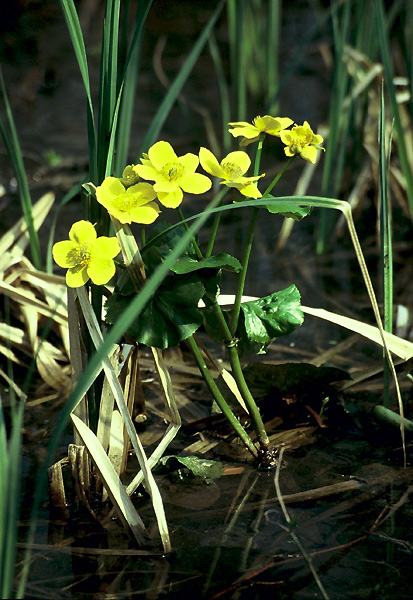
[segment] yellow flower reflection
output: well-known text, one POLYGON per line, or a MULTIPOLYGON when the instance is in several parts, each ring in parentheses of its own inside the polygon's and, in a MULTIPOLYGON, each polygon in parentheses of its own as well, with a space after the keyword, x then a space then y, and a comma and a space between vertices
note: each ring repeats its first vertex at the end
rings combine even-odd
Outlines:
POLYGON ((209 178, 204 175, 195 172, 199 164, 199 159, 196 155, 189 153, 182 156, 178 157, 170 144, 164 141, 159 141, 153 145, 141 160, 142 165, 137 165, 133 168, 141 178, 155 182, 153 186, 159 200, 163 205, 169 208, 176 208, 181 204, 183 197, 183 192, 197 194, 201 194, 211 189, 212 183, 209 178))
MULTIPOLYGON (((158 205, 153 201, 156 196, 153 186, 146 182, 140 182, 127 188, 123 185, 119 179, 114 177, 107 177, 96 189, 96 197, 99 203, 105 207, 109 213, 123 224, 137 223, 144 224, 150 224, 154 222, 158 216, 160 212, 158 205)), ((129 180, 133 181, 132 176, 129 171, 129 180)))
POLYGON ((68 240, 55 243, 53 247, 53 258, 60 267, 67 268, 66 279, 67 286, 73 288, 83 286, 90 278, 95 285, 104 285, 115 275, 115 265, 113 260, 121 250, 116 237, 97 237, 96 231, 92 223, 83 220, 74 223, 70 230, 68 240))
POLYGON ((307 121, 305 121, 302 126, 296 125, 290 130, 281 132, 281 140, 286 146, 284 149, 286 156, 291 157, 298 154, 305 160, 315 165, 317 154, 317 150, 326 150, 319 145, 324 141, 321 135, 314 134, 307 121))
POLYGON ((292 125, 293 121, 289 118, 273 117, 266 115, 264 117, 258 116, 254 118, 252 123, 242 122, 232 122, 228 124, 234 128, 228 131, 235 137, 243 136, 243 139, 240 144, 242 146, 246 146, 258 140, 261 133, 266 133, 270 135, 280 137, 281 131, 292 125))
POLYGON ((219 163, 217 159, 210 150, 202 147, 199 154, 201 165, 206 172, 223 180, 220 183, 237 189, 245 196, 252 198, 260 198, 262 195, 258 189, 255 182, 264 175, 249 177, 244 177, 244 175, 250 167, 251 162, 249 157, 246 152, 239 151, 231 152, 219 163))

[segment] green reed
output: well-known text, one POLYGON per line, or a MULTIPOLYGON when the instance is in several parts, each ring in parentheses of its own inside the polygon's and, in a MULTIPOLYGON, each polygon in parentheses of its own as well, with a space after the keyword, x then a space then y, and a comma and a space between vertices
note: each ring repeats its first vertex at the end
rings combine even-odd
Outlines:
POLYGON ((5 119, 0 113, 0 131, 7 153, 8 157, 13 168, 17 183, 21 206, 30 239, 30 246, 33 263, 36 268, 42 269, 42 261, 39 241, 33 218, 32 207, 32 202, 30 193, 21 149, 13 116, 7 95, 1 68, 0 69, 0 95, 5 106, 6 114, 5 119))
MULTIPOLYGON (((388 183, 391 152, 392 131, 388 144, 388 149, 386 152, 386 124, 384 94, 383 84, 382 86, 380 100, 379 125, 378 137, 379 151, 379 200, 380 234, 381 268, 383 296, 383 325, 385 331, 392 333, 393 327, 393 263, 392 240, 392 217, 388 183)), ((390 404, 390 368, 388 364, 387 357, 384 357, 383 405, 389 409, 390 404)))

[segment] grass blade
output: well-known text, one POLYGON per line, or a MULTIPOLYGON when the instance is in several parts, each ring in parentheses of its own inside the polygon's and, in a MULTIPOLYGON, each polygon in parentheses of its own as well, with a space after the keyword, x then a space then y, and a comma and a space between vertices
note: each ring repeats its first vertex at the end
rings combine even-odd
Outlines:
POLYGON ((97 184, 97 144, 93 105, 91 95, 89 73, 85 46, 80 24, 75 5, 73 0, 59 0, 60 2, 74 50, 78 63, 86 94, 87 104, 87 122, 88 136, 89 158, 89 170, 90 180, 97 184))
POLYGON ((8 444, 2 404, 0 408, 0 492, 1 496, 0 503, 0 598, 11 598, 13 593, 15 565, 18 516, 20 501, 20 487, 21 471, 20 467, 21 445, 21 433, 23 421, 24 405, 24 400, 21 400, 17 410, 13 415, 11 435, 8 444))
POLYGON ((139 544, 143 544, 146 532, 145 527, 123 486, 120 482, 118 477, 107 455, 98 439, 84 422, 72 413, 71 418, 77 430, 93 460, 97 468, 114 505, 123 522, 130 528, 139 544))
MULTIPOLYGON (((331 9, 334 43, 334 70, 328 128, 328 143, 326 147, 321 192, 322 196, 338 197, 338 187, 341 181, 340 170, 343 166, 345 147, 345 142, 339 138, 349 127, 348 111, 343 112, 343 104, 348 84, 348 78, 347 67, 343 59, 345 46, 350 32, 350 12, 351 2, 345 2, 343 9, 343 13, 340 21, 337 14, 339 7, 336 1, 331 9)), ((316 247, 318 253, 324 253, 330 241, 334 215, 329 211, 322 211, 320 218, 320 229, 316 247)))
MULTIPOLYGON (((99 104, 97 161, 98 165, 98 184, 109 174, 113 157, 110 151, 110 145, 109 141, 111 136, 118 89, 118 56, 120 5, 120 0, 106 0, 105 14, 102 43, 99 100, 99 104)), ((100 207, 96 207, 100 214, 100 207)), ((95 205, 98 203, 91 203, 95 205)))
POLYGON ((142 144, 140 154, 147 151, 154 142, 160 131, 168 115, 171 108, 179 94, 195 63, 208 39, 210 33, 217 19, 221 12, 225 2, 221 0, 211 17, 205 28, 194 45, 190 53, 186 59, 180 71, 168 91, 163 101, 159 107, 146 134, 142 144))
MULTIPOLYGON (((148 12, 152 4, 152 0, 147 0, 138 3, 137 12, 135 22, 135 29, 125 61, 124 60, 123 72, 121 83, 124 87, 117 129, 116 150, 114 172, 116 176, 121 176, 124 168, 127 163, 132 121, 133 109, 137 85, 141 49, 144 26, 148 12)), ((121 54, 125 54, 126 40, 126 30, 122 39, 121 50, 121 54)), ((123 24, 127 24, 127 19, 124 18, 123 24)))
POLYGON ((389 40, 386 29, 386 20, 384 8, 382 0, 377 0, 374 4, 374 8, 382 57, 384 70, 384 76, 390 103, 391 110, 394 120, 394 124, 396 135, 396 139, 400 162, 405 182, 406 190, 411 217, 413 218, 413 172, 408 157, 402 122, 396 95, 396 91, 394 83, 394 77, 389 40))
MULTIPOLYGON (((388 172, 390 160, 390 151, 388 161, 386 155, 385 130, 385 111, 383 82, 382 82, 380 102, 379 121, 379 204, 380 226, 380 244, 384 314, 384 327, 385 331, 391 333, 393 326, 393 267, 392 244, 392 229, 390 203, 388 192, 388 172)), ((390 370, 385 356, 384 361, 383 405, 388 408, 390 404, 390 370)))
POLYGON ((18 185, 21 205, 30 239, 30 244, 32 260, 35 267, 40 270, 42 268, 42 264, 39 241, 33 218, 31 198, 21 150, 13 117, 7 95, 1 68, 0 69, 0 77, 1 91, 6 110, 7 123, 0 114, 0 130, 7 153, 11 162, 18 185))

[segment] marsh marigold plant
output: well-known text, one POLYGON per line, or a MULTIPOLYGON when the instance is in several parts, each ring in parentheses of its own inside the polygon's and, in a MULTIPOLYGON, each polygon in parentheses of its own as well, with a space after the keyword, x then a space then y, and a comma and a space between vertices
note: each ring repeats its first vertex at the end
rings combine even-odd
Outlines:
MULTIPOLYGON (((94 285, 105 285, 115 274, 115 258, 122 248, 124 262, 122 273, 104 305, 104 324, 109 327, 119 322, 144 285, 155 275, 163 262, 168 261, 168 268, 162 281, 158 281, 156 291, 141 307, 126 330, 126 334, 137 343, 160 349, 171 348, 185 339, 215 401, 250 452, 263 468, 270 468, 277 463, 261 415, 242 372, 240 354, 244 352, 263 354, 274 340, 293 331, 303 320, 299 291, 294 285, 259 299, 243 302, 244 287, 258 214, 261 209, 295 219, 304 218, 310 210, 303 206, 271 196, 272 190, 297 155, 314 164, 323 137, 313 133, 307 121, 300 126, 287 117, 257 116, 252 123, 232 122, 229 130, 233 137, 242 137, 241 146, 257 143, 252 177, 246 175, 251 167, 251 159, 245 150, 232 151, 220 161, 207 147, 201 147, 198 155, 191 153, 178 156, 169 142, 157 141, 140 160, 140 164, 126 166, 121 177, 107 176, 97 188, 91 183, 85 185, 86 189, 110 215, 117 237, 98 237, 94 225, 87 221, 79 221, 70 228, 69 240, 58 242, 53 246, 53 256, 58 265, 67 269, 66 282, 70 288, 82 287, 90 278, 94 285), (226 346, 232 375, 250 415, 255 437, 251 438, 233 413, 208 369, 194 335, 203 323, 206 331, 214 332, 214 340, 226 346), (221 185, 238 190, 242 197, 225 198, 225 190, 211 201, 210 207, 217 208, 206 247, 194 236, 180 207, 185 193, 203 194, 212 188, 210 176, 218 178, 221 185), (214 253, 214 247, 220 224, 220 210, 228 208, 232 200, 263 198, 267 200, 259 203, 242 202, 250 209, 250 218, 241 261, 225 252, 214 253), (263 193, 258 188, 261 156, 265 139, 268 135, 280 138, 287 158, 263 193), (218 301, 220 279, 227 271, 238 277, 234 304, 227 320, 218 301), (168 221, 155 223, 161 211, 158 202, 167 209, 177 209, 173 225, 168 221), (130 227, 133 222, 140 225, 141 249, 137 244, 130 227), (197 172, 200 165, 208 175, 197 172), (206 310, 200 309, 200 303, 205 305, 206 310), (145 225, 154 225, 149 231, 145 225)), ((93 307, 99 297, 92 288, 90 299, 93 307)))
POLYGON ((95 285, 104 285, 114 276, 115 272, 114 258, 120 253, 120 247, 116 237, 97 236, 95 228, 91 222, 82 220, 73 224, 69 232, 69 240, 61 241, 54 244, 53 249, 53 258, 60 267, 68 269, 66 276, 66 284, 72 288, 83 286, 90 278, 95 285))

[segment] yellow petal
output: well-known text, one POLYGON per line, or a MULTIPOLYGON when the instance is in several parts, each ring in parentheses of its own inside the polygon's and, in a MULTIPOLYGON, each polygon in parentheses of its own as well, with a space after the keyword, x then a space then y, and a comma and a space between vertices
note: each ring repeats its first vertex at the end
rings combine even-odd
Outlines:
POLYGON ((257 127, 250 123, 241 124, 239 127, 238 124, 232 123, 232 125, 237 125, 233 129, 229 129, 229 133, 230 133, 235 137, 243 136, 248 139, 256 138, 260 131, 257 127))
POLYGON ((57 265, 64 268, 68 268, 76 266, 77 262, 74 258, 73 250, 77 247, 77 244, 72 241, 66 240, 55 243, 52 250, 53 258, 57 265))
POLYGON ((83 244, 87 242, 90 242, 95 240, 97 236, 96 231, 92 223, 88 221, 81 220, 73 224, 69 232, 69 239, 78 244, 83 244))
POLYGON ((96 188, 96 195, 98 202, 105 206, 105 203, 110 202, 113 198, 118 196, 125 192, 125 189, 121 182, 115 177, 108 177, 103 181, 101 185, 96 188))
POLYGON ((178 190, 180 189, 180 188, 179 184, 175 181, 169 181, 163 179, 153 185, 154 189, 159 198, 159 192, 166 193, 173 193, 178 190))
POLYGON ((231 163, 237 166, 240 170, 242 175, 250 168, 251 161, 247 153, 242 151, 235 151, 230 153, 225 157, 221 163, 222 167, 225 164, 231 163))
POLYGON ((307 161, 313 164, 315 164, 317 155, 317 150, 314 146, 310 146, 310 145, 303 148, 300 153, 300 156, 307 161))
POLYGON ((242 122, 229 122, 228 125, 235 127, 250 127, 251 125, 251 123, 240 121, 242 122))
POLYGON ((165 207, 174 209, 178 207, 181 203, 183 199, 183 191, 179 188, 171 193, 160 192, 157 194, 159 200, 165 207))
POLYGON ((262 118, 262 126, 265 128, 262 130, 271 135, 279 136, 281 130, 285 129, 290 126, 294 122, 288 118, 275 118, 267 115, 262 118))
POLYGON ((207 191, 212 187, 212 183, 210 179, 204 175, 197 173, 189 173, 180 179, 180 187, 186 192, 196 194, 201 194, 207 191))
POLYGON ((141 178, 144 179, 156 181, 160 176, 160 174, 148 160, 149 165, 147 163, 140 165, 136 165, 136 171, 141 178))
POLYGON ((101 236, 94 242, 92 252, 93 256, 92 261, 95 257, 104 257, 108 259, 113 259, 119 254, 120 250, 120 246, 118 241, 116 237, 111 237, 101 236))
POLYGON ((290 131, 285 131, 285 130, 280 132, 280 138, 283 143, 287 145, 291 143, 292 136, 290 131))
POLYGON ((87 273, 87 268, 84 266, 79 266, 68 270, 66 274, 66 282, 67 286, 72 288, 79 287, 83 285, 88 281, 89 277, 87 273))
POLYGON ((132 186, 128 189, 128 193, 135 195, 139 200, 150 201, 154 200, 156 198, 156 194, 154 189, 152 185, 145 182, 141 182, 137 184, 132 186))
POLYGON ((249 138, 249 139, 244 137, 240 144, 241 147, 245 147, 259 140, 260 134, 253 138, 249 138))
POLYGON ((107 258, 100 257, 98 258, 94 258, 90 263, 87 269, 87 275, 92 281, 96 285, 103 285, 107 283, 114 275, 116 270, 115 265, 113 261, 107 258))
POLYGON ((208 173, 214 176, 219 177, 225 177, 225 173, 224 173, 222 168, 218 161, 211 151, 206 148, 201 147, 199 153, 200 162, 203 169, 208 173))
POLYGON ((255 184, 253 183, 248 183, 248 184, 241 186, 238 188, 241 194, 247 197, 255 199, 262 197, 262 195, 255 184))
POLYGON ((149 159, 153 165, 156 170, 160 171, 165 164, 172 162, 178 162, 178 158, 176 154, 171 145, 167 142, 163 141, 159 141, 150 148, 148 152, 149 159))
POLYGON ((196 170, 199 164, 199 157, 192 153, 188 153, 178 158, 178 162, 182 164, 185 168, 185 172, 192 173, 196 170))
POLYGON ((146 224, 151 224, 156 220, 159 215, 161 211, 156 203, 151 202, 142 206, 134 208, 130 210, 129 214, 131 221, 135 223, 146 224))

